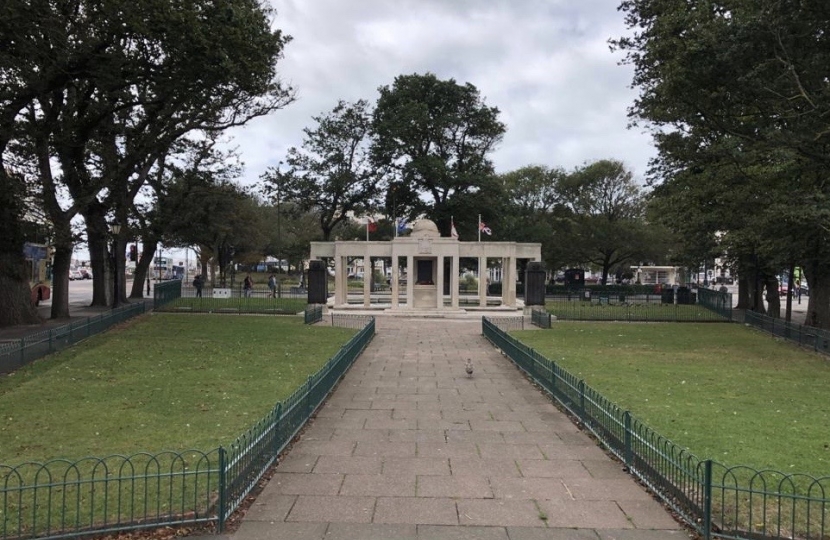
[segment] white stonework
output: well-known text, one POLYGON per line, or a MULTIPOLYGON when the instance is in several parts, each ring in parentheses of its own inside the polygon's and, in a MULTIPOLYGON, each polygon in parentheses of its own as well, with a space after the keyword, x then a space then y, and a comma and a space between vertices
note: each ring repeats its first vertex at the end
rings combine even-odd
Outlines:
MULTIPOLYGON (((390 241, 343 241, 311 243, 311 259, 335 259, 335 292, 333 305, 335 309, 349 307, 347 282, 348 258, 363 257, 363 269, 372 269, 371 258, 392 258, 391 294, 384 294, 381 299, 389 298, 387 303, 372 304, 372 281, 368 271, 364 276, 363 309, 381 308, 393 311, 459 311, 460 258, 478 258, 478 269, 487 269, 487 259, 502 259, 503 273, 501 307, 518 309, 516 294, 516 259, 541 260, 541 244, 508 242, 461 242, 456 238, 441 236, 435 223, 424 219, 416 222, 409 236, 397 237, 390 241), (405 282, 401 282, 399 269, 402 257, 406 262, 407 274, 405 282), (449 280, 449 295, 444 294, 445 280, 449 280)), ((487 279, 478 279, 478 309, 487 308, 487 279)), ((487 273, 479 271, 480 278, 487 273)))

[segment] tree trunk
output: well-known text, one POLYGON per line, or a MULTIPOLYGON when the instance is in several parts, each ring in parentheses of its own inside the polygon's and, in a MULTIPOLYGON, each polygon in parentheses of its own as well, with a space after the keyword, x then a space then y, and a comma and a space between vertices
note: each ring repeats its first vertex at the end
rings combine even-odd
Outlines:
POLYGON ((136 265, 130 298, 140 299, 144 297, 144 287, 145 283, 148 279, 148 273, 151 267, 156 246, 156 242, 152 240, 148 241, 142 240, 142 251, 136 265))
POLYGON ((830 329, 830 268, 819 261, 812 261, 803 268, 810 290, 806 321, 806 325, 824 329, 830 329))
POLYGON ((110 234, 103 209, 98 207, 89 209, 83 213, 86 225, 90 263, 93 273, 93 285, 92 306, 106 307, 111 305, 112 301, 111 292, 112 275, 109 257, 108 240, 110 234))
POLYGON ((73 246, 70 242, 69 244, 56 244, 54 247, 53 269, 52 301, 50 319, 64 319, 70 317, 69 309, 68 292, 69 273, 73 251, 73 246))
POLYGON ((22 252, 17 254, 5 253, 0 254, 0 304, 3 308, 0 312, 0 327, 27 324, 36 324, 42 322, 32 302, 32 295, 28 277, 25 270, 25 264, 22 252))
POLYGON ((738 279, 738 302, 734 309, 740 309, 745 310, 750 308, 751 304, 749 291, 750 287, 749 279, 742 274, 738 279))
POLYGON ((766 291, 767 309, 767 315, 773 318, 780 318, 780 308, 779 285, 778 279, 774 277, 767 277, 764 281, 766 291))

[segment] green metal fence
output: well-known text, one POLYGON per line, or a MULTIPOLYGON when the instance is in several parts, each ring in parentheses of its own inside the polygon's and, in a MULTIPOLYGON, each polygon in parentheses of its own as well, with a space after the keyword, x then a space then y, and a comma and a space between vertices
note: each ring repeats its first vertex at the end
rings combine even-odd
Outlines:
POLYGON ((490 319, 482 318, 483 334, 509 358, 577 418, 636 476, 703 537, 747 540, 792 538, 827 539, 830 534, 830 476, 817 478, 809 475, 790 474, 741 466, 729 467, 711 460, 703 460, 658 434, 626 410, 620 408, 577 377, 501 330, 490 319))
POLYGON ((731 312, 728 316, 721 312, 715 311, 703 304, 636 303, 613 301, 612 298, 593 297, 591 302, 571 301, 546 301, 546 309, 560 320, 605 321, 636 322, 731 322, 731 312))
POLYGON ((531 324, 544 329, 550 329, 551 327, 552 318, 551 314, 543 309, 537 308, 531 309, 531 324))
POLYGON ((712 311, 725 319, 732 319, 732 314, 733 297, 731 293, 723 292, 702 288, 697 288, 697 300, 698 304, 712 311))
POLYGON ((316 373, 308 378, 307 383, 298 389, 288 398, 276 406, 269 415, 236 440, 229 448, 223 460, 219 513, 219 525, 220 531, 226 519, 234 512, 287 445, 303 426, 372 339, 375 333, 375 319, 370 318, 364 328, 356 335, 316 373))
POLYGON ((285 290, 279 289, 273 297, 268 289, 256 289, 246 296, 241 290, 233 289, 203 288, 199 297, 195 288, 183 285, 179 281, 163 282, 155 297, 155 311, 186 313, 266 314, 284 315, 289 314, 293 315, 305 311, 307 304, 307 292, 296 287, 285 290))
POLYGON ((304 311, 304 324, 313 324, 322 320, 323 314, 323 305, 307 305, 304 311))
POLYGON ((182 296, 182 280, 169 280, 167 281, 155 283, 154 292, 154 310, 160 310, 167 304, 174 301, 182 296))
POLYGON ((161 312, 190 313, 260 314, 285 315, 295 315, 304 311, 307 305, 307 299, 304 295, 299 298, 271 298, 266 296, 256 297, 233 296, 228 298, 194 297, 181 297, 169 299, 155 310, 161 312))
POLYGON ((146 308, 144 301, 122 306, 113 310, 98 315, 77 320, 65 325, 29 335, 21 339, 0 343, 0 374, 10 373, 44 356, 60 350, 91 336, 104 331, 112 326, 145 312, 146 308))
POLYGON ((744 318, 745 323, 769 333, 775 337, 786 339, 799 345, 824 354, 830 354, 830 331, 785 321, 781 319, 777 319, 751 311, 745 311, 744 318))
POLYGON ((139 453, 129 456, 88 457, 76 461, 55 460, 44 463, 26 463, 15 466, 0 465, 0 540, 77 538, 90 535, 168 526, 216 522, 221 532, 224 524, 326 397, 375 335, 374 318, 370 320, 349 342, 300 388, 229 446, 208 451, 190 450, 181 452, 139 453))

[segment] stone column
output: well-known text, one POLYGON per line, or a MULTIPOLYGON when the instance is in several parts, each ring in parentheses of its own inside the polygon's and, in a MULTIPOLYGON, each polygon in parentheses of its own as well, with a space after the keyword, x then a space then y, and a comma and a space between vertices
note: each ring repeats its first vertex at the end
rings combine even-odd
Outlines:
POLYGON ((416 272, 414 268, 414 255, 407 255, 407 276, 406 299, 407 306, 410 310, 414 308, 414 284, 416 277, 416 272))
POLYGON ((506 257, 503 261, 504 272, 502 285, 503 289, 502 298, 503 304, 512 307, 516 307, 516 257, 506 257))
POLYGON ((344 270, 344 258, 339 255, 335 255, 335 298, 334 305, 338 306, 346 303, 346 298, 344 294, 344 281, 346 277, 344 270))
POLYGON ((479 283, 478 281, 479 303, 480 307, 486 308, 487 304, 487 261, 486 257, 479 257, 478 265, 479 283))
POLYGON ((444 305, 443 297, 444 279, 444 256, 439 254, 437 258, 436 273, 437 296, 436 303, 436 309, 443 309, 444 305))
POLYGON ((392 260, 391 302, 392 309, 398 309, 399 280, 399 262, 397 254, 393 253, 392 260))
POLYGON ((363 304, 364 308, 370 308, 370 301, 372 277, 373 270, 371 258, 367 253, 363 258, 363 267, 364 271, 363 280, 364 284, 363 291, 363 304))
POLYGON ((450 281, 451 295, 451 306, 454 310, 459 308, 459 282, 460 278, 459 274, 460 270, 460 259, 457 254, 452 257, 452 264, 450 281))

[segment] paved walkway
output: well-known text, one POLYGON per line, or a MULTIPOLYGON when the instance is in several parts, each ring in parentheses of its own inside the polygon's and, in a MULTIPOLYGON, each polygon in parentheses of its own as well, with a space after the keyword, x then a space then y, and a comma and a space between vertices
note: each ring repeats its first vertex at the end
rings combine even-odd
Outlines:
POLYGON ((248 512, 231 540, 372 540, 376 539, 507 540, 567 539, 572 540, 674 540, 688 537, 668 513, 563 415, 481 336, 480 321, 379 318, 376 337, 341 383, 248 512), (475 371, 472 379, 465 376, 464 362, 471 357, 475 371))

